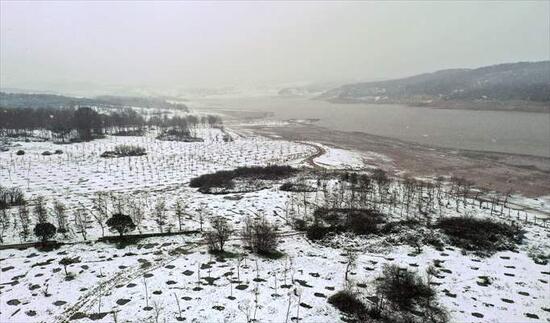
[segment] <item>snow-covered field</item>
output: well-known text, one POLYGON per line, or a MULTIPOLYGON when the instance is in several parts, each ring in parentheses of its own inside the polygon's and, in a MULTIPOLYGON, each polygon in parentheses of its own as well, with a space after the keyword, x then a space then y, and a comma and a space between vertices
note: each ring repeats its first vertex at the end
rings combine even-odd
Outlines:
MULTIPOLYGON (((372 282, 380 275, 384 264, 395 264, 417 271, 423 277, 427 267, 435 262, 439 264, 438 276, 433 281, 440 302, 448 311, 452 322, 501 322, 550 321, 550 264, 535 264, 530 254, 549 254, 550 228, 525 223, 526 237, 516 252, 506 251, 482 258, 453 247, 438 251, 430 246, 424 246, 420 254, 413 253, 413 247, 384 245, 379 249, 382 240, 375 237, 345 239, 331 247, 311 242, 287 224, 285 212, 306 194, 279 191, 276 185, 256 192, 224 195, 205 195, 188 186, 189 180, 198 175, 249 165, 283 164, 308 167, 307 158, 319 152, 311 145, 237 134, 229 131, 235 141, 225 142, 219 129, 201 129, 198 134, 206 141, 189 143, 160 141, 151 137, 109 137, 87 143, 56 145, 46 142, 22 142, 20 147, 0 154, 0 184, 9 187, 19 186, 31 200, 41 194, 51 203, 56 198, 69 206, 69 219, 76 208, 91 208, 94 193, 104 191, 126 194, 145 203, 147 214, 151 214, 158 199, 166 200, 169 226, 175 229, 174 203, 183 200, 186 212, 192 219, 185 222, 185 229, 199 229, 197 214, 224 216, 238 229, 246 215, 261 214, 279 226, 283 240, 279 248, 286 256, 276 260, 262 258, 245 252, 242 257, 219 259, 209 254, 199 234, 148 238, 120 249, 116 245, 93 241, 101 236, 101 229, 90 219, 88 243, 74 230, 66 241, 74 242, 47 253, 33 248, 0 250, 0 322, 61 322, 69 320, 111 322, 172 322, 182 320, 193 322, 247 322, 254 318, 260 322, 284 322, 299 319, 303 322, 334 322, 340 320, 341 313, 326 301, 328 296, 343 288, 347 259, 340 245, 345 244, 359 251, 356 267, 350 275, 364 295, 374 293, 372 282), (147 156, 103 159, 99 155, 119 144, 134 144, 146 148, 147 156), (66 281, 61 258, 80 256, 80 262, 66 267, 75 278, 66 281), (43 156, 42 151, 63 150, 63 154, 43 156), (16 149, 25 149, 26 155, 15 156, 16 149)), ((369 159, 385 157, 365 154, 319 145, 325 152, 312 160, 317 165, 328 169, 369 170, 369 159)), ((153 216, 146 216, 141 226, 142 232, 159 232, 153 216)), ((14 228, 4 233, 5 244, 23 242, 14 228)), ((230 252, 243 253, 242 242, 235 237, 227 245, 230 252)), ((487 209, 471 209, 480 215, 488 215, 487 209)))

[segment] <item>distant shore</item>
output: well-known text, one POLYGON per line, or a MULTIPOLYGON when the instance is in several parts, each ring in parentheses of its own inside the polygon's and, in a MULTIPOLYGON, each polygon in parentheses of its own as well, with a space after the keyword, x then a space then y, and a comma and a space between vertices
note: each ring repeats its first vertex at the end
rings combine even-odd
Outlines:
POLYGON ((434 100, 426 101, 410 99, 410 100, 405 99, 397 100, 398 99, 378 101, 373 99, 363 100, 365 99, 341 98, 334 98, 325 100, 332 103, 357 104, 378 104, 382 105, 387 104, 400 104, 415 107, 424 107, 438 109, 455 109, 462 110, 485 111, 514 111, 521 112, 544 113, 550 113, 550 103, 546 103, 529 101, 503 101, 481 100, 434 100))

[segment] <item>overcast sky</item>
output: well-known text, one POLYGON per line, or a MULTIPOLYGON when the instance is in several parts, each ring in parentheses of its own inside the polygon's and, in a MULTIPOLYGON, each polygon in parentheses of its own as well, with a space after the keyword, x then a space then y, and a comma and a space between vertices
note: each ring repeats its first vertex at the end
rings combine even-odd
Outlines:
POLYGON ((342 82, 396 77, 454 67, 473 67, 506 62, 548 60, 550 55, 550 5, 548 1, 462 2, 435 1, 431 2, 216 2, 45 2, 10 2, 1 0, 0 41, 1 86, 63 91, 64 87, 76 85, 99 87, 117 85, 166 88, 281 84, 296 82, 342 82))

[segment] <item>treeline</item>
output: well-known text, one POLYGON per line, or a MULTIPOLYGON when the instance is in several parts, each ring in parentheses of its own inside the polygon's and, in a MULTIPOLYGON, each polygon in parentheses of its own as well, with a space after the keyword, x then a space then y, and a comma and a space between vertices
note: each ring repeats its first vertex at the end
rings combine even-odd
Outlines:
POLYGON ((107 114, 100 113, 88 107, 82 107, 77 109, 71 108, 44 108, 40 109, 26 108, 19 109, 7 108, 0 108, 0 134, 13 137, 22 136, 29 136, 32 131, 37 130, 48 130, 52 132, 53 139, 61 142, 72 141, 87 141, 101 136, 106 133, 106 129, 119 129, 131 127, 141 127, 146 124, 144 118, 132 109, 125 109, 107 114))
POLYGON ((175 109, 184 111, 188 111, 188 107, 184 104, 180 103, 173 103, 169 102, 162 98, 152 97, 143 97, 121 96, 99 96, 94 99, 102 105, 110 105, 126 107, 156 108, 157 109, 175 109))
POLYGON ((91 108, 84 107, 78 108, 43 108, 39 109, 27 108, 0 108, 0 135, 13 137, 28 136, 35 130, 44 130, 51 131, 52 139, 59 142, 88 141, 106 134, 133 135, 142 135, 145 126, 154 126, 162 128, 176 128, 184 132, 189 132, 188 128, 194 128, 200 125, 220 126, 222 122, 220 117, 209 115, 200 117, 192 115, 182 117, 178 116, 168 117, 153 116, 148 120, 134 110, 129 108, 120 109, 109 113, 100 113, 91 108))
POLYGON ((183 111, 188 111, 188 107, 180 103, 173 103, 169 102, 163 98, 149 97, 113 96, 101 96, 94 98, 81 98, 47 94, 32 94, 10 93, 0 92, 0 108, 34 108, 38 109, 51 108, 72 108, 86 106, 90 107, 113 108, 121 108, 136 107, 145 108, 168 109, 173 109, 183 111))

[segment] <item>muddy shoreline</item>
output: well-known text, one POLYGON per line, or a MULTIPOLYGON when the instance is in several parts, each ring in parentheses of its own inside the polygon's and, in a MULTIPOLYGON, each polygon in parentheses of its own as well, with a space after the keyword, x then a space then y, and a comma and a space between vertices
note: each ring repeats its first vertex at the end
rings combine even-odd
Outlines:
POLYGON ((296 123, 292 123, 284 125, 253 125, 239 124, 237 128, 275 139, 281 139, 297 141, 311 141, 340 148, 365 152, 373 152, 386 155, 392 162, 379 162, 374 165, 395 174, 417 176, 453 176, 465 178, 473 183, 477 187, 504 193, 520 194, 529 197, 534 197, 550 195, 550 158, 534 156, 480 151, 463 150, 435 147, 378 136, 360 132, 349 132, 332 130, 312 124, 296 123))

